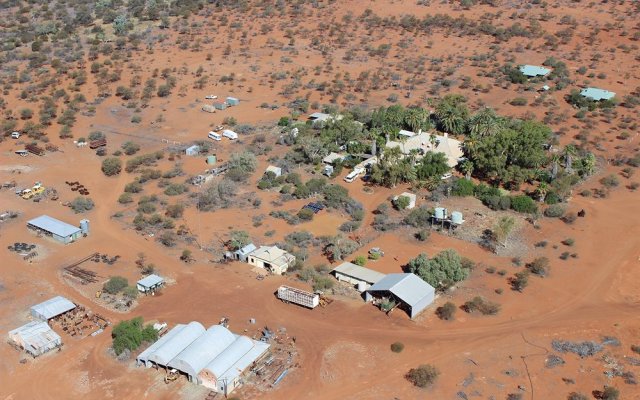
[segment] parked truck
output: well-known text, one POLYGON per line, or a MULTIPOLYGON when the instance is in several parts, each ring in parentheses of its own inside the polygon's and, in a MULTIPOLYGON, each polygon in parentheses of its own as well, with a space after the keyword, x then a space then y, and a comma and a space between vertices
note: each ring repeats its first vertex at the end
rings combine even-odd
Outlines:
POLYGON ((277 293, 277 297, 286 303, 293 303, 312 309, 316 307, 320 304, 320 295, 284 285, 279 287, 277 293))

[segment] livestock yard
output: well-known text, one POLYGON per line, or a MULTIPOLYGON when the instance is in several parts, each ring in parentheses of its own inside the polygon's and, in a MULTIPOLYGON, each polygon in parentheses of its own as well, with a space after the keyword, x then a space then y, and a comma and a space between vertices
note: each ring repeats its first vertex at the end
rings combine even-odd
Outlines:
POLYGON ((34 1, 8 1, 0 5, 0 112, 0 335, 0 399, 423 399, 640 399, 636 376, 640 373, 640 204, 639 199, 640 5, 633 1, 349 1, 34 1))

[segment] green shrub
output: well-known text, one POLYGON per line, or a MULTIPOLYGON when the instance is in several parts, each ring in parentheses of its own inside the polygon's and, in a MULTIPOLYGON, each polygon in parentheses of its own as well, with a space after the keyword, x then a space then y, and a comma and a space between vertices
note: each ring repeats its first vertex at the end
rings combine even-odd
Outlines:
POLYGON ((416 386, 422 388, 428 387, 434 383, 439 375, 439 371, 433 366, 428 364, 424 364, 416 368, 411 369, 406 375, 406 379, 416 386))
POLYGON ((524 195, 518 195, 520 196, 515 196, 511 198, 511 208, 516 211, 523 213, 535 213, 537 210, 537 206, 534 200, 528 196, 524 195))
POLYGON ((448 302, 441 306, 436 309, 436 314, 440 319, 449 321, 454 319, 455 313, 457 309, 457 308, 454 303, 450 302, 448 302))
POLYGON ((127 204, 133 202, 133 196, 129 193, 124 193, 120 195, 118 199, 118 202, 122 204, 127 204))
POLYGON ((297 214, 297 215, 299 219, 304 221, 308 221, 312 220, 314 216, 314 212, 310 209, 306 208, 302 208, 297 214))
POLYGON ((120 355, 125 350, 134 351, 143 343, 150 343, 155 342, 158 338, 158 332, 154 329, 152 325, 143 326, 143 320, 140 316, 131 320, 121 322, 114 326, 112 332, 113 343, 112 344, 116 355, 120 355))
POLYGON ((107 176, 112 176, 117 175, 121 172, 122 168, 122 161, 118 158, 107 158, 102 162, 102 166, 101 168, 103 173, 107 176))
POLYGON ((484 315, 493 315, 497 314, 500 310, 500 305, 485 299, 479 296, 477 296, 472 299, 464 303, 463 308, 469 313, 477 311, 484 315))
POLYGON ((128 281, 126 278, 119 276, 112 276, 103 286, 103 291, 110 294, 116 294, 123 290, 124 288, 128 286, 128 281))
POLYGON ((464 179, 457 179, 453 185, 452 191, 452 195, 464 197, 473 195, 476 187, 472 181, 464 179))
POLYGON ((71 207, 75 213, 83 213, 88 211, 94 208, 95 204, 91 198, 78 196, 70 203, 70 207, 71 207))
POLYGON ((613 188, 619 186, 619 180, 617 176, 613 175, 609 175, 609 176, 601 178, 600 183, 604 186, 608 188, 613 188))
POLYGON ((547 275, 549 271, 550 265, 549 259, 546 257, 538 257, 531 262, 526 265, 530 272, 536 275, 543 277, 547 275))
POLYGON ((418 240, 423 242, 428 240, 430 236, 431 232, 427 229, 423 229, 423 230, 418 231, 415 236, 418 240))
POLYGON ((547 217, 552 218, 559 218, 563 216, 565 212, 565 207, 560 204, 553 204, 545 209, 543 214, 547 217))
POLYGON ((410 198, 406 196, 398 196, 393 202, 395 208, 399 210, 403 210, 407 208, 410 204, 410 198))
POLYGON ((360 266, 364 266, 366 264, 367 260, 368 259, 364 256, 361 255, 354 258, 353 263, 360 266))
POLYGON ((395 353, 399 353, 403 351, 405 346, 404 345, 403 343, 399 342, 395 342, 390 345, 390 347, 391 351, 395 353))

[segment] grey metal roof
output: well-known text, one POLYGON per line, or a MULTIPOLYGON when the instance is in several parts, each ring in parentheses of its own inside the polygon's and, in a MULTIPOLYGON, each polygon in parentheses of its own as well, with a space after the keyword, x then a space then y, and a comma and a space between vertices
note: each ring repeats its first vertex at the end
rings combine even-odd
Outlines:
POLYGON ((38 228, 62 237, 70 236, 81 231, 79 227, 74 226, 46 215, 43 215, 28 221, 28 224, 38 228))
POLYGON ((180 333, 186 326, 185 324, 177 324, 174 328, 169 331, 146 349, 138 355, 137 360, 141 362, 145 362, 149 361, 149 357, 157 350, 162 347, 168 342, 180 333))
POLYGON ((183 350, 169 362, 168 366, 177 369, 195 377, 208 364, 222 353, 236 340, 236 336, 223 326, 219 325, 214 325, 187 347, 183 350))
POLYGON ((31 307, 31 315, 37 318, 48 320, 73 309, 77 306, 74 303, 67 299, 61 296, 57 296, 46 301, 31 307))
POLYGON ((332 116, 329 114, 319 112, 315 112, 309 115, 309 117, 310 119, 314 119, 322 121, 327 119, 332 116))
POLYGON ((404 302, 411 306, 418 304, 423 298, 434 293, 436 291, 433 287, 416 275, 411 273, 397 273, 395 274, 389 274, 369 288, 367 292, 378 291, 389 291, 404 302))
POLYGON ((160 365, 164 366, 168 365, 170 361, 205 332, 205 328, 198 322, 191 322, 186 325, 175 335, 168 340, 161 346, 148 356, 148 360, 160 365))
POLYGON ((254 362, 259 358, 269 349, 270 345, 266 343, 252 340, 245 336, 239 336, 234 343, 230 345, 227 349, 202 370, 201 374, 213 375, 216 380, 230 382, 235 379, 254 362))
POLYGON ((244 255, 246 255, 256 250, 258 248, 252 243, 250 243, 245 246, 237 250, 236 253, 244 255))
POLYGON ((153 274, 152 274, 138 281, 137 284, 138 284, 146 288, 148 288, 156 286, 164 282, 163 278, 157 275, 153 274))
POLYGON ((61 344, 62 340, 60 336, 50 328, 50 327, 46 322, 38 321, 33 321, 9 332, 9 337, 13 339, 18 338, 25 349, 32 352, 32 354, 39 354, 42 352, 61 344))
POLYGON ((332 270, 334 271, 366 282, 372 284, 374 284, 384 278, 385 274, 348 262, 344 262, 332 270))
POLYGON ((581 90, 580 94, 585 97, 589 98, 596 101, 605 100, 609 100, 615 97, 616 93, 612 92, 602 89, 589 87, 581 90))
POLYGON ((530 77, 541 76, 545 76, 551 72, 551 69, 539 66, 529 65, 524 65, 519 68, 522 73, 526 76, 530 77))

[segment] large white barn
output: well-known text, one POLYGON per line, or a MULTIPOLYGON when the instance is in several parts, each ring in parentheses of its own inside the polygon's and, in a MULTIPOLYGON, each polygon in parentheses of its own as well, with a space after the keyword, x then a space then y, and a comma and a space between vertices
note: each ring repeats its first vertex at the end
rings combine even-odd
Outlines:
POLYGON ((198 322, 191 322, 187 325, 179 324, 144 351, 137 358, 138 364, 143 364, 147 367, 154 365, 167 368, 174 368, 188 376, 189 380, 226 395, 242 384, 242 375, 246 369, 262 358, 267 353, 270 344, 253 340, 245 336, 234 334, 222 325, 214 325, 205 330, 204 326, 198 322))

